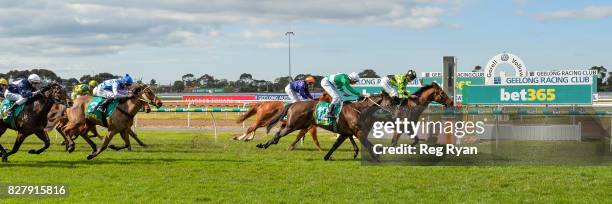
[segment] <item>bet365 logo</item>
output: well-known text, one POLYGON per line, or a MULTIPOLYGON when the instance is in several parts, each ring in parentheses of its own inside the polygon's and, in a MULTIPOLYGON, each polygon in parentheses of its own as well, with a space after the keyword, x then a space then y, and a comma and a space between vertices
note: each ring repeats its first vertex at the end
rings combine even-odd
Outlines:
POLYGON ((527 102, 534 101, 555 101, 556 97, 555 89, 522 89, 519 91, 506 91, 503 87, 500 90, 500 100, 503 101, 527 102))

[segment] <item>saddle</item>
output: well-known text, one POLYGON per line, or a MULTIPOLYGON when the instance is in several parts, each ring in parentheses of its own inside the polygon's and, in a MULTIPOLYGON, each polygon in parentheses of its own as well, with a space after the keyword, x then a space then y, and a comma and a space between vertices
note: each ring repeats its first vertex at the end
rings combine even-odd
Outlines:
POLYGON ((23 110, 25 103, 16 107, 15 108, 12 113, 10 118, 6 113, 7 111, 15 102, 8 99, 4 99, 2 102, 1 112, 2 116, 2 121, 10 126, 10 127, 15 128, 16 124, 16 120, 23 110))
POLYGON ((108 117, 110 117, 113 113, 118 105, 120 101, 121 100, 115 99, 114 99, 107 105, 105 113, 99 111, 97 108, 99 104, 106 100, 105 98, 96 96, 88 103, 85 113, 86 117, 91 120, 102 123, 104 126, 108 126, 107 121, 108 117))

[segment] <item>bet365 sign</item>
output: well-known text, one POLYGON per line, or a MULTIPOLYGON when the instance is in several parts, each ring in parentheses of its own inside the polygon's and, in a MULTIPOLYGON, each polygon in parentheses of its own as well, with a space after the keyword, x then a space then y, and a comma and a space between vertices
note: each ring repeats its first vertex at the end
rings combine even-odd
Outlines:
POLYGON ((465 86, 463 89, 463 103, 466 104, 592 104, 592 88, 590 84, 584 84, 582 85, 492 85, 470 86, 465 86))

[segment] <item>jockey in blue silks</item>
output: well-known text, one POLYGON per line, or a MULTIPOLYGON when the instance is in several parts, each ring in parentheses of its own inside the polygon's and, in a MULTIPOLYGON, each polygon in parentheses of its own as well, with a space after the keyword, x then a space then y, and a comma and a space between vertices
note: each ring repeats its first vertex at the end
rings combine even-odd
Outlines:
POLYGON ((118 79, 110 79, 103 82, 94 88, 93 92, 94 96, 98 96, 107 99, 101 103, 97 106, 97 110, 103 113, 106 113, 106 106, 114 99, 127 98, 132 96, 128 91, 128 87, 133 84, 133 78, 127 74, 123 77, 118 79))
POLYGON ((289 97, 291 101, 291 103, 294 103, 300 101, 299 95, 300 96, 304 99, 308 99, 310 100, 314 99, 312 95, 310 94, 308 86, 314 84, 315 80, 313 76, 309 76, 302 80, 296 80, 291 82, 285 87, 285 91, 286 93, 289 97))
POLYGON ((7 116, 11 116, 13 110, 18 106, 26 103, 29 98, 36 94, 36 86, 41 82, 41 78, 36 74, 30 74, 27 80, 25 79, 20 80, 10 83, 4 93, 5 98, 15 102, 6 112, 7 116))

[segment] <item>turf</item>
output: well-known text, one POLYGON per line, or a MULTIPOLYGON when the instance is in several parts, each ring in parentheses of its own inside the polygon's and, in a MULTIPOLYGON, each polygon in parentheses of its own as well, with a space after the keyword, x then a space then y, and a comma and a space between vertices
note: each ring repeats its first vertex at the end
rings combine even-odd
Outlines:
MULTIPOLYGON (((159 132, 145 131, 138 133, 144 141, 152 145, 146 148, 134 147, 132 152, 108 150, 92 161, 84 160, 90 149, 82 139, 77 140, 77 150, 69 155, 59 144, 60 140, 51 134, 54 145, 41 155, 29 155, 26 150, 40 147, 41 143, 34 137, 28 138, 21 151, 10 157, 8 163, 0 163, 0 184, 67 184, 69 188, 69 197, 15 198, 0 197, 2 203, 60 202, 81 203, 190 203, 194 202, 253 203, 414 203, 596 203, 610 202, 612 196, 612 166, 486 166, 475 167, 407 166, 362 166, 360 160, 353 160, 349 145, 344 145, 336 152, 334 161, 322 161, 323 153, 313 150, 310 140, 293 152, 286 150, 289 141, 294 138, 291 134, 278 145, 262 150, 255 147, 262 139, 247 143, 229 140, 230 134, 223 134, 215 141, 210 132, 159 132)), ((8 132, 0 141, 5 146, 13 145, 14 133, 8 132)), ((333 140, 332 135, 320 135, 323 148, 330 147, 333 140)), ((113 142, 121 145, 121 140, 117 138, 113 142)))

